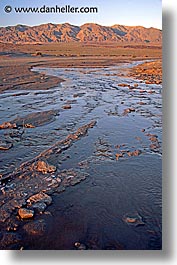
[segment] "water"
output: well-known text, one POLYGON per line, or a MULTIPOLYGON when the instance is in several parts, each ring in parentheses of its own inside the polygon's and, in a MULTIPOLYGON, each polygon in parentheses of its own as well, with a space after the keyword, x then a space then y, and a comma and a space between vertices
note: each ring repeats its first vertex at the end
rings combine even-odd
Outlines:
MULTIPOLYGON (((47 122, 35 128, 26 129, 21 140, 16 139, 13 148, 5 152, 1 152, 0 168, 2 175, 11 172, 23 162, 28 160, 51 146, 57 141, 63 138, 81 126, 93 120, 97 121, 97 126, 90 130, 87 135, 62 154, 60 164, 60 169, 76 168, 81 161, 85 165, 85 169, 89 176, 86 180, 73 187, 69 187, 65 192, 53 194, 53 204, 46 209, 52 214, 42 216, 48 226, 45 233, 36 240, 32 237, 24 234, 23 249, 75 249, 74 242, 80 242, 85 245, 87 249, 161 249, 161 158, 162 152, 161 148, 162 124, 162 85, 148 85, 140 81, 136 81, 126 77, 117 75, 121 66, 91 69, 87 68, 75 68, 65 69, 59 68, 45 69, 37 68, 33 70, 57 76, 67 80, 57 87, 46 91, 9 91, 0 95, 0 122, 11 121, 19 117, 24 117, 31 113, 55 110, 57 114, 49 118, 47 122), (125 218, 134 216, 143 219, 143 226, 125 222, 125 218), (139 86, 133 89, 117 86, 121 83, 126 83, 132 86, 136 83, 139 86), (129 156, 128 152, 140 150, 141 154, 137 156, 129 156), (71 109, 67 110, 62 109, 62 105, 71 104, 71 109), (124 155, 116 161, 116 153, 124 155), (155 135, 156 140, 150 138, 155 135), (127 113, 128 108, 133 110, 127 113)), ((9 130, 0 130, 0 135, 3 139, 7 139, 9 130)), ((133 64, 127 64, 123 67, 132 67, 133 64)))

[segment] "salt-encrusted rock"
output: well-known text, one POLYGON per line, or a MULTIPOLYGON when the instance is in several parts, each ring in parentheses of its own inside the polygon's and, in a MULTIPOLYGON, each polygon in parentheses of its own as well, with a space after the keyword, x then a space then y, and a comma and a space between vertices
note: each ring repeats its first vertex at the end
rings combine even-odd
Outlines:
POLYGON ((48 195, 43 192, 42 192, 35 194, 28 198, 27 203, 31 204, 29 205, 34 204, 38 202, 43 203, 44 203, 48 205, 50 205, 52 202, 52 198, 48 195))
POLYGON ((49 165, 47 162, 40 160, 35 163, 34 164, 34 168, 38 171, 44 173, 42 174, 53 173, 56 171, 56 167, 52 165, 49 165))
POLYGON ((32 205, 33 209, 37 210, 39 212, 44 212, 47 207, 46 203, 42 202, 38 202, 32 205))
POLYGON ((20 208, 18 211, 19 216, 23 219, 28 219, 33 217, 34 216, 34 212, 35 211, 24 208, 20 208))
POLYGON ((0 129, 13 129, 17 128, 17 127, 16 123, 5 122, 1 124, 0 125, 0 129))

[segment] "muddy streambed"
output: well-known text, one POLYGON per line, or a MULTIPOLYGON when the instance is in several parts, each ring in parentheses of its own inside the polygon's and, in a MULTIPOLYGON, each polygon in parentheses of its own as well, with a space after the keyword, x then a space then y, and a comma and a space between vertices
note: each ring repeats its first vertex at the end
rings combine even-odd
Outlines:
POLYGON ((72 68, 32 69, 37 71, 62 78, 67 80, 54 88, 46 91, 39 90, 31 91, 8 91, 0 94, 0 125, 4 124, 0 130, 0 178, 1 182, 0 205, 1 228, 0 237, 0 249, 161 249, 161 166, 162 144, 161 140, 162 132, 162 85, 147 84, 143 81, 134 80, 118 74, 120 67, 131 67, 137 63, 103 68, 72 68), (33 217, 25 219, 19 216, 19 208, 24 208, 33 212, 33 217), (34 194, 42 196, 43 201, 38 200, 34 206, 34 194))

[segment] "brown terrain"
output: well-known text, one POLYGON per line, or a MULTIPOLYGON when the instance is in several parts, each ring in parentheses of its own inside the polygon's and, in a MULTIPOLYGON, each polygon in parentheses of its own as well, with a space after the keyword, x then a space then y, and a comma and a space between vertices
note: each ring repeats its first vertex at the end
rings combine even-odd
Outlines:
MULTIPOLYGON (((54 209, 56 201, 55 194, 60 195, 66 190, 88 178, 90 168, 98 162, 110 161, 116 163, 127 161, 132 158, 141 157, 150 150, 154 154, 160 150, 161 142, 158 135, 149 129, 149 124, 143 123, 136 132, 129 130, 131 137, 136 136, 132 143, 126 146, 127 137, 119 143, 119 137, 113 137, 106 125, 99 128, 102 116, 98 117, 99 127, 94 115, 92 120, 92 108, 102 107, 103 119, 112 120, 112 116, 121 120, 125 117, 132 124, 131 118, 142 113, 148 115, 142 118, 149 118, 149 106, 149 93, 157 93, 147 84, 162 84, 162 49, 161 45, 162 31, 153 28, 118 26, 106 27, 90 23, 78 27, 66 23, 57 25, 50 23, 43 25, 32 27, 21 25, 0 28, 0 94, 4 96, 4 91, 15 90, 13 96, 23 96, 26 91, 22 92, 18 90, 48 90, 64 81, 62 78, 31 71, 33 67, 52 68, 74 68, 89 71, 83 68, 104 68, 137 61, 143 62, 131 69, 122 68, 119 73, 114 73, 113 75, 129 76, 142 81, 133 80, 133 83, 117 84, 120 89, 120 97, 115 98, 113 93, 115 90, 108 89, 109 101, 101 101, 103 107, 97 104, 100 99, 95 98, 93 103, 94 90, 89 91, 90 95, 76 118, 76 122, 70 119, 69 112, 73 118, 77 107, 77 100, 84 100, 85 90, 77 90, 77 83, 71 94, 73 98, 69 100, 67 91, 58 91, 57 97, 57 109, 33 109, 33 103, 28 107, 24 105, 30 112, 25 113, 21 116, 10 118, 0 123, 1 138, 0 143, 0 152, 6 154, 19 148, 25 143, 23 151, 29 148, 25 160, 12 163, 12 167, 7 166, 6 172, 0 172, 1 191, 0 196, 0 249, 17 249, 34 248, 40 236, 44 243, 43 237, 49 227, 48 220, 55 217, 63 206, 63 200, 58 208, 54 209), (95 138, 93 158, 85 146, 94 141, 87 142, 88 136, 92 130, 100 130, 98 139, 95 138), (45 145, 42 151, 30 154, 35 139, 45 145), (52 134, 48 130, 49 126, 40 131, 40 126, 45 126, 58 120, 51 130, 52 134), (57 141, 48 144, 48 138, 52 137, 56 135, 57 141), (110 143, 102 139, 102 135, 107 135, 111 138, 110 143), (147 91, 140 88, 141 82, 146 83, 147 91), (131 104, 134 93, 138 102, 131 104), (88 152, 87 159, 82 158, 82 153, 88 152), (72 162, 72 155, 76 158, 77 166, 72 162), (143 140, 150 145, 145 149, 143 140), (78 156, 76 150, 71 150, 79 146, 78 156), (46 212, 47 206, 51 206, 51 210, 46 212), (62 126, 63 119, 67 126, 62 126), (69 166, 65 165, 70 158, 69 166), (32 133, 27 137, 27 132, 32 133), (119 112, 116 110, 119 105, 119 112), (117 139, 112 143, 112 139, 117 139)), ((143 226, 147 225, 143 218, 138 213, 124 214, 122 218, 126 225, 143 226)), ((62 231, 61 243, 67 235, 63 231, 71 233, 72 229, 61 226, 63 214, 56 222, 62 231)), ((85 245, 73 239, 73 249, 86 249, 85 245)), ((83 216, 78 219, 81 213, 79 208, 74 212, 78 215, 74 219, 78 225, 83 216)), ((96 249, 92 239, 91 243, 87 243, 87 249, 96 249)), ((151 116, 158 120, 159 115, 152 111, 151 116)), ((116 242, 114 249, 125 249, 116 242)), ((97 183, 93 181, 90 191, 97 187, 97 183)), ((55 235, 51 233, 52 242, 55 242, 55 235)), ((120 134, 124 136, 124 127, 120 134)), ((108 187, 104 189, 104 198, 108 187)), ((57 230, 56 236, 61 235, 57 230)), ((105 75, 112 75, 107 71, 105 75)), ((36 96, 40 92, 34 91, 36 96)), ((44 101, 39 101, 39 106, 44 101)), ((101 170, 98 175, 102 176, 101 170)), ((69 209, 74 205, 70 204, 69 209)), ((16 102, 20 102, 19 97, 16 102)), ((103 198, 98 201, 102 202, 103 198)))
MULTIPOLYGON (((67 23, 63 24, 55 24, 50 23, 32 27, 24 25, 10 26, 0 28, 0 91, 11 89, 46 89, 54 86, 63 80, 56 77, 48 77, 37 73, 31 72, 31 68, 35 66, 64 67, 102 67, 123 62, 127 62, 135 60, 156 59, 161 58, 161 48, 162 34, 161 30, 153 28, 146 28, 139 26, 134 27, 118 25, 110 27, 102 26, 97 24, 89 23, 83 25, 79 27, 67 23)), ((139 68, 139 71, 143 71, 142 76, 138 71, 134 75, 137 77, 145 77, 146 72, 139 68)), ((154 65, 152 71, 156 71, 154 65)), ((159 64, 158 71, 160 71, 159 64)))
MULTIPOLYGON (((132 61, 138 61, 150 59, 155 60, 161 58, 161 45, 156 44, 151 46, 148 44, 134 44, 102 43, 86 43, 65 43, 65 46, 61 43, 55 44, 20 44, 0 43, 0 92, 10 89, 48 89, 55 86, 62 81, 59 77, 50 77, 36 72, 32 72, 31 69, 36 66, 47 67, 106 67, 109 65, 115 65, 120 63, 124 63, 132 61)), ((150 64, 148 65, 153 67, 153 71, 160 70, 160 61, 157 66, 150 64)), ((140 79, 148 77, 145 76, 144 68, 138 70, 144 72, 140 79)), ((135 72, 136 78, 140 77, 140 73, 135 72)))
POLYGON ((13 43, 47 43, 70 42, 85 42, 89 41, 94 42, 104 42, 106 41, 117 42, 152 43, 161 43, 162 39, 162 34, 161 30, 154 28, 147 28, 140 26, 131 26, 115 25, 111 27, 98 25, 93 23, 87 23, 83 25, 79 26, 70 25, 69 23, 59 24, 55 24, 50 23, 32 27, 25 25, 20 25, 4 27, 0 27, 0 42, 13 43))
POLYGON ((150 62, 146 62, 135 67, 130 71, 129 76, 131 76, 137 79, 145 81, 146 84, 162 84, 162 62, 161 60, 157 60, 157 61, 150 62))

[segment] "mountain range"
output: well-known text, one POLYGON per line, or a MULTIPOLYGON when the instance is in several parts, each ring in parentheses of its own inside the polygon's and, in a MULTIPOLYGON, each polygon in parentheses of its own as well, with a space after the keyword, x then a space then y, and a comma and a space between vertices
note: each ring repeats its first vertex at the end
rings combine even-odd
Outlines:
POLYGON ((18 25, 14 26, 0 27, 0 42, 7 43, 13 43, 17 44, 26 43, 46 43, 69 42, 124 42, 147 43, 162 43, 162 30, 151 27, 152 28, 147 28, 140 26, 126 26, 122 25, 106 26, 102 26, 97 24, 91 23, 87 23, 83 25, 79 26, 72 25, 68 23, 60 24, 56 24, 49 23, 36 26, 18 25))

